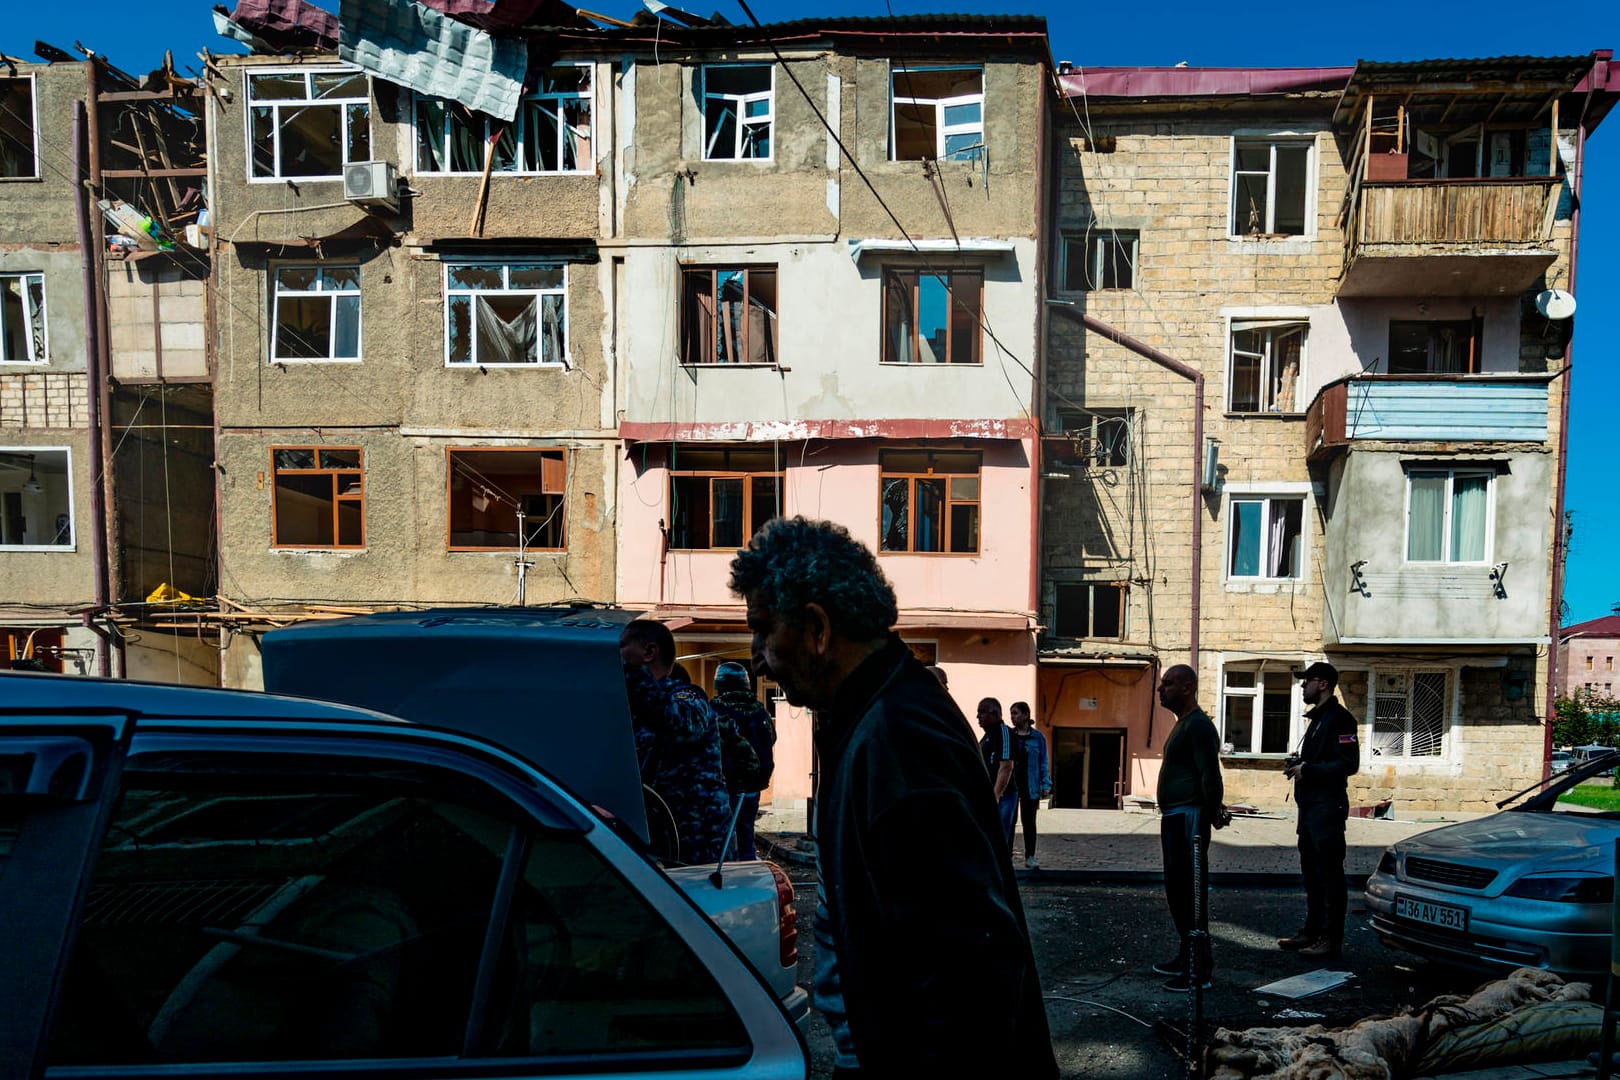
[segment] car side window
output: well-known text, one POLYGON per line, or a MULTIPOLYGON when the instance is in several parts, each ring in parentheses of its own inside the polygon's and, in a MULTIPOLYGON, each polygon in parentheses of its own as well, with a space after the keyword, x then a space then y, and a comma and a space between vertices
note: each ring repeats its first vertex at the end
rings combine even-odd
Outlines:
POLYGON ((369 758, 271 753, 135 754, 126 766, 121 799, 95 867, 51 1045, 51 1066, 204 1064, 265 1062, 394 1060, 740 1046, 748 1044, 724 997, 678 936, 579 832, 532 818, 496 789, 458 771, 369 758), (502 875, 505 862, 521 858, 527 873, 502 875), (492 921, 509 911, 500 934, 490 933, 492 921))

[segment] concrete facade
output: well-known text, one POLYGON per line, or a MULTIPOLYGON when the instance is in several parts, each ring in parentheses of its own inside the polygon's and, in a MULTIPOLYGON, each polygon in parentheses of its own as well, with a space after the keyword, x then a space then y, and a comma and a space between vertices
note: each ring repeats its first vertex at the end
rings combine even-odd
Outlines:
MULTIPOLYGON (((1363 721, 1363 771, 1352 783, 1352 804, 1391 799, 1403 808, 1481 808, 1542 775, 1555 471, 1560 450, 1561 354, 1547 348, 1526 297, 1569 274, 1570 222, 1561 218, 1547 236, 1551 265, 1537 282, 1504 291, 1490 255, 1442 245, 1449 294, 1341 295, 1348 240, 1341 210, 1359 199, 1357 137, 1334 117, 1351 69, 1298 74, 1288 94, 1249 93, 1249 75, 1123 69, 1064 80, 1075 107, 1061 109, 1055 129, 1061 164, 1053 232, 1043 445, 1041 724, 1077 754, 1056 779, 1062 805, 1110 806, 1128 794, 1152 796, 1163 735, 1174 722, 1148 695, 1157 670, 1191 660, 1200 674, 1201 702, 1223 734, 1229 800, 1279 805, 1286 795, 1281 759, 1298 746, 1307 722, 1291 670, 1325 656, 1342 670, 1341 698, 1363 721), (1378 442, 1354 431, 1374 426, 1352 405, 1349 437, 1324 436, 1323 401, 1391 375, 1392 350, 1404 326, 1424 322, 1475 327, 1462 380, 1476 379, 1481 412, 1456 417, 1458 436, 1421 439, 1403 432, 1378 442), (1451 476, 1459 470, 1486 483, 1483 550, 1423 563, 1407 557, 1411 474, 1451 476), (1238 224, 1238 161, 1255 148, 1303 157, 1299 220, 1273 231, 1238 224), (1303 336, 1262 403, 1236 371, 1241 331, 1280 334, 1299 326, 1303 336), (1490 441, 1487 398, 1526 387, 1543 412, 1510 442, 1490 441), (1088 260, 1077 275, 1064 258, 1096 260, 1099 244, 1132 275, 1119 287, 1088 260), (1099 444, 1095 432, 1122 422, 1128 449, 1099 444), (1193 588, 1194 512, 1202 569, 1193 588), (1203 414, 1195 417, 1195 374, 1203 377, 1203 414)), ((1275 172, 1269 192, 1278 213, 1286 197, 1275 172)))

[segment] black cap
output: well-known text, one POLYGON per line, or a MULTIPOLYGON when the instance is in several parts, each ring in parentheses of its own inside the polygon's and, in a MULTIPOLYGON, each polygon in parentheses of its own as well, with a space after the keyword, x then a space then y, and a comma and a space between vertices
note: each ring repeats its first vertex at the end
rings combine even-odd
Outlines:
POLYGON ((1339 673, 1333 665, 1323 661, 1319 661, 1311 664, 1303 670, 1296 670, 1292 673, 1294 678, 1299 680, 1320 679, 1325 680, 1336 686, 1339 680, 1339 673))

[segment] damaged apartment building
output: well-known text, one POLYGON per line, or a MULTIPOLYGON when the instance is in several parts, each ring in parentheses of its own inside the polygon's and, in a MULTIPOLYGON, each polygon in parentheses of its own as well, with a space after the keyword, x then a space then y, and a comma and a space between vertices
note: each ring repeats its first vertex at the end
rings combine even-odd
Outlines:
POLYGON ((171 64, 138 79, 86 49, 75 55, 36 41, 37 63, 0 53, 0 666, 84 674, 120 674, 208 684, 218 680, 214 645, 152 624, 147 598, 160 588, 212 595, 212 427, 206 337, 209 265, 202 237, 204 146, 196 83, 176 75, 171 64))
POLYGON ((1307 723, 1293 671, 1324 657, 1341 670, 1340 696, 1361 721, 1362 769, 1350 787, 1354 805, 1393 800, 1401 809, 1482 808, 1542 777, 1552 710, 1548 647, 1557 633, 1568 372, 1584 145, 1620 91, 1606 51, 1585 56, 1393 63, 1326 69, 1093 68, 1060 77, 1066 99, 1054 127, 1061 163, 1053 237, 1043 474, 1041 700, 1053 747, 1057 806, 1111 807, 1151 793, 1170 719, 1151 699, 1157 673, 1168 664, 1191 662, 1221 734, 1229 799, 1278 806, 1286 796, 1282 759, 1298 747, 1307 723))
MULTIPOLYGON (((1040 218, 1050 87, 1044 21, 1021 18, 810 19, 761 27, 732 26, 671 11, 625 23, 548 5, 517 26, 481 21, 482 36, 427 4, 394 22, 383 4, 343 4, 343 28, 315 13, 290 33, 239 4, 231 31, 255 43, 255 55, 218 59, 209 116, 220 323, 218 377, 221 599, 294 618, 405 603, 617 602, 670 621, 691 674, 706 684, 720 659, 747 655, 743 610, 725 587, 730 554, 772 514, 839 518, 876 550, 900 593, 903 632, 922 656, 950 666, 960 699, 1033 694, 1035 422, 1040 218)), ((808 796, 809 719, 782 705, 777 798, 808 796)), ((226 683, 251 686, 257 673, 250 633, 225 648, 226 683)))

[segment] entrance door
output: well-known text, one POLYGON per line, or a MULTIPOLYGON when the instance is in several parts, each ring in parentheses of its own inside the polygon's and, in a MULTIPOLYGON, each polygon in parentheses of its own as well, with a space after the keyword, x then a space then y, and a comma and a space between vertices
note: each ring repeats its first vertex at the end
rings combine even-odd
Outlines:
POLYGON ((1053 807, 1077 809, 1121 809, 1122 805, 1125 729, 1058 727, 1052 731, 1052 749, 1053 807))

